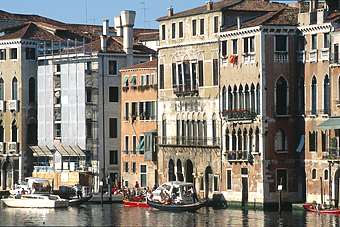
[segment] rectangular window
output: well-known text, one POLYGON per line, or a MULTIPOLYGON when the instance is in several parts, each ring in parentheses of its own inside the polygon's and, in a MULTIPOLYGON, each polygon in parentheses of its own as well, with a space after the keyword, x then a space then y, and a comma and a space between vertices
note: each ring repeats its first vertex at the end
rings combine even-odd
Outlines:
POLYGON ((108 61, 109 65, 109 75, 117 75, 117 61, 111 60, 108 61))
POLYGON ((219 29, 219 18, 220 17, 216 16, 214 18, 214 33, 218 33, 219 29))
POLYGON ((254 37, 248 37, 243 39, 244 43, 244 53, 253 53, 255 50, 254 44, 255 45, 254 41, 254 37))
POLYGON ((330 44, 330 33, 324 33, 324 48, 329 48, 330 44))
POLYGON ((213 59, 213 84, 214 86, 218 85, 218 59, 213 59))
POLYGON ((128 173, 129 171, 129 166, 128 162, 124 162, 124 172, 128 173))
POLYGON ((6 60, 6 49, 0 49, 0 60, 6 60))
POLYGON ((289 50, 287 49, 288 45, 287 36, 283 35, 276 35, 275 38, 275 51, 278 52, 286 52, 289 50))
POLYGON ((204 19, 200 19, 200 35, 204 35, 205 24, 204 23, 204 19))
POLYGON ((315 50, 317 49, 317 34, 313 34, 311 37, 312 41, 311 39, 312 42, 312 46, 311 44, 312 48, 310 49, 315 50))
POLYGON ((287 178, 287 170, 285 169, 277 169, 276 176, 277 176, 276 179, 277 186, 280 185, 282 185, 282 189, 283 191, 287 191, 287 181, 288 183, 287 178))
POLYGON ((179 22, 179 38, 183 38, 184 33, 183 32, 183 22, 179 22))
POLYGON ((165 40, 166 34, 166 27, 167 26, 163 25, 161 27, 161 34, 162 40, 165 40))
POLYGON ((118 87, 109 87, 109 102, 118 102, 119 100, 118 87))
POLYGON ((192 80, 193 88, 196 89, 197 87, 197 77, 196 79, 197 75, 197 63, 193 62, 195 63, 191 63, 192 80))
POLYGON ((86 119, 86 137, 88 138, 92 138, 92 119, 86 119))
POLYGON ((183 84, 183 76, 182 78, 183 73, 182 68, 182 64, 180 63, 177 65, 178 69, 178 82, 181 87, 183 84))
POLYGON ((313 131, 314 132, 309 132, 309 151, 311 152, 315 152, 317 148, 317 132, 313 131))
POLYGON ((326 148, 327 140, 326 133, 324 132, 322 132, 322 152, 326 152, 326 148))
POLYGON ((305 47, 305 40, 304 36, 299 36, 298 39, 298 50, 300 51, 304 51, 305 47))
POLYGON ((232 190, 232 170, 227 170, 226 177, 227 177, 226 182, 226 186, 227 190, 232 190))
POLYGON ((188 61, 184 61, 183 63, 184 75, 184 80, 185 88, 186 90, 190 90, 191 86, 190 71, 190 63, 188 61))
POLYGON ((197 20, 192 20, 192 36, 196 36, 197 34, 197 20))
POLYGON ((117 126, 118 127, 117 123, 117 119, 115 118, 109 118, 109 138, 117 138, 118 132, 117 126))
POLYGON ((137 113, 138 109, 137 110, 138 107, 138 103, 137 102, 133 102, 132 105, 131 112, 132 118, 136 118, 138 114, 138 111, 137 113))
POLYGON ((176 69, 177 69, 176 63, 172 63, 172 84, 174 89, 177 85, 177 73, 176 69))
POLYGON ((172 39, 176 38, 176 23, 172 23, 172 39))
POLYGON ((17 48, 11 48, 10 51, 10 59, 17 59, 17 48))
POLYGON ((339 62, 339 44, 334 44, 334 62, 337 63, 339 62))
POLYGON ((203 70, 203 61, 198 61, 198 65, 199 81, 199 86, 204 86, 203 70))
POLYGON ((125 136, 125 147, 124 145, 125 153, 128 154, 129 152, 129 136, 125 136))
POLYGON ((249 37, 249 41, 250 51, 251 53, 255 52, 255 37, 249 37))
POLYGON ((139 148, 138 146, 139 150, 139 154, 144 154, 145 148, 145 137, 144 136, 140 136, 139 139, 139 148))
POLYGON ((223 58, 227 57, 227 41, 222 41, 221 46, 221 51, 222 57, 225 57, 223 58))
POLYGON ((218 176, 214 176, 214 191, 218 191, 219 186, 218 185, 218 179, 219 177, 218 176))
POLYGON ((86 88, 86 101, 87 103, 91 103, 92 101, 92 89, 90 88, 86 88))
POLYGON ((118 151, 116 150, 111 150, 110 153, 110 165, 118 165, 118 151))
POLYGON ((128 120, 129 118, 129 103, 125 103, 125 113, 124 120, 128 120))
POLYGON ((132 150, 134 154, 136 154, 137 142, 137 138, 134 134, 132 138, 133 145, 132 150))
POLYGON ((136 162, 132 162, 132 172, 135 173, 136 173, 136 162))
POLYGON ((160 89, 164 89, 164 66, 162 63, 160 66, 160 73, 159 71, 160 76, 158 77, 160 77, 159 82, 159 87, 160 89))
POLYGON ((144 106, 144 102, 140 102, 139 105, 139 114, 140 120, 145 120, 145 119, 146 115, 145 117, 144 106))
POLYGON ((238 51, 238 47, 237 42, 239 40, 235 39, 233 41, 232 39, 233 49, 233 55, 237 55, 238 51))
POLYGON ((34 48, 27 48, 29 47, 25 48, 26 58, 28 60, 36 60, 36 49, 34 48))
POLYGON ((147 166, 145 165, 141 165, 140 168, 140 174, 141 180, 140 178, 141 186, 142 187, 146 187, 147 185, 147 166))

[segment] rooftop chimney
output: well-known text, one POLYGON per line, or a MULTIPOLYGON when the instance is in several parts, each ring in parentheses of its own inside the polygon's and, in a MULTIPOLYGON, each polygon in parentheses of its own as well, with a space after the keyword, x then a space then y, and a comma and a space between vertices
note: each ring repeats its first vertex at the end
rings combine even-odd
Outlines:
POLYGON ((237 18, 237 29, 241 29, 241 20, 239 15, 237 18))
POLYGON ((103 22, 103 29, 102 34, 105 36, 107 36, 109 32, 109 20, 108 19, 104 19, 103 22))
POLYGON ((123 34, 123 29, 122 25, 121 16, 117 16, 115 17, 114 18, 114 24, 117 35, 118 36, 120 36, 120 38, 123 34))
POLYGON ((127 56, 127 66, 129 66, 133 64, 133 29, 135 20, 136 12, 134 11, 126 10, 121 12, 121 19, 123 30, 123 48, 127 56))
POLYGON ((169 17, 173 16, 174 12, 174 10, 172 6, 171 5, 168 9, 168 17, 169 17))
POLYGON ((210 0, 206 2, 206 6, 208 11, 211 11, 213 8, 213 2, 214 1, 210 0))

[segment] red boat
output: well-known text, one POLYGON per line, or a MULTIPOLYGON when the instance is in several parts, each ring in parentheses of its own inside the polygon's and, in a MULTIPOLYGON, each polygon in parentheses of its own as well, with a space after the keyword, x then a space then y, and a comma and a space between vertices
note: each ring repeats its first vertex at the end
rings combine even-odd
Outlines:
POLYGON ((123 200, 123 202, 124 206, 129 207, 136 207, 147 208, 151 207, 145 202, 143 202, 133 201, 123 200))
POLYGON ((340 209, 322 209, 320 210, 316 209, 316 206, 312 204, 308 203, 306 204, 303 205, 303 206, 306 211, 315 212, 323 214, 329 214, 340 215, 340 209))

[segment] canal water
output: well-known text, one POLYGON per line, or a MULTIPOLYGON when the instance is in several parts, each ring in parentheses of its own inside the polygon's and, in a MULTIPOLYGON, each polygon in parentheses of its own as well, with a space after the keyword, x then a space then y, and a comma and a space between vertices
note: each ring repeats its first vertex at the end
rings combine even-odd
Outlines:
POLYGON ((252 227, 263 226, 267 227, 284 226, 300 227, 301 226, 340 226, 340 217, 329 215, 320 215, 312 213, 306 213, 302 211, 285 212, 280 215, 276 212, 251 211, 246 211, 231 209, 215 210, 211 208, 202 208, 194 213, 171 213, 151 209, 139 208, 126 208, 119 204, 111 205, 82 205, 79 207, 72 207, 65 209, 17 209, 0 206, 0 226, 60 226, 154 226, 173 226, 177 227, 188 226, 203 227, 207 226, 211 227, 220 226, 248 226, 252 227))

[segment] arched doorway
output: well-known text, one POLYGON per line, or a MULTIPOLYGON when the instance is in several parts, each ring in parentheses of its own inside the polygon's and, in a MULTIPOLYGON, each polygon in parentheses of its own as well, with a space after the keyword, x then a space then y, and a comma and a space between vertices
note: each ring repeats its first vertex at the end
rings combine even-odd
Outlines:
POLYGON ((7 161, 3 164, 2 169, 2 189, 6 190, 7 188, 11 189, 13 185, 13 165, 8 161, 7 161))
POLYGON ((340 169, 337 169, 334 176, 334 195, 335 207, 338 207, 339 203, 339 189, 340 183, 339 185, 340 181, 339 182, 340 178, 340 169))
POLYGON ((206 166, 205 173, 205 198, 208 198, 209 194, 211 194, 213 191, 213 172, 211 167, 209 165, 207 168, 206 166))
POLYGON ((191 160, 187 160, 186 163, 185 168, 186 166, 185 170, 186 178, 186 182, 189 182, 194 183, 193 174, 193 165, 191 160))
POLYGON ((178 159, 177 162, 177 180, 180 181, 184 181, 184 178, 182 170, 182 165, 181 160, 178 159))
POLYGON ((174 168, 174 161, 171 159, 170 158, 168 165, 168 175, 169 181, 176 181, 176 178, 174 168))

